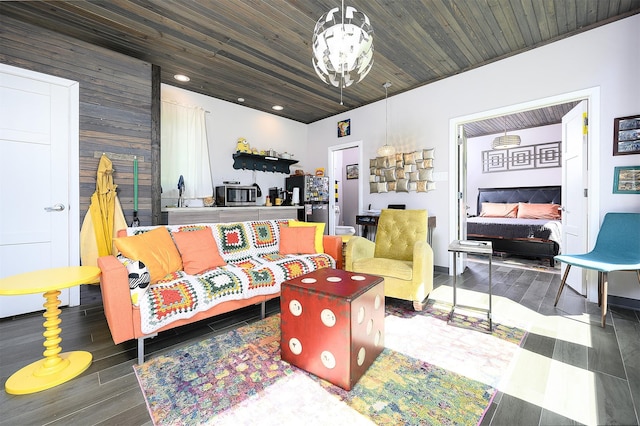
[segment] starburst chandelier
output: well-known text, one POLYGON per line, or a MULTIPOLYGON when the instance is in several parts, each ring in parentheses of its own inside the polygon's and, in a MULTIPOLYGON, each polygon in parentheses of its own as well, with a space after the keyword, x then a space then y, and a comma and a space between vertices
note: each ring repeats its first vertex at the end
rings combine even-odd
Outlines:
POLYGON ((316 73, 326 83, 342 89, 362 80, 371 69, 373 62, 373 29, 367 16, 353 7, 349 6, 345 8, 343 0, 341 9, 337 7, 332 9, 318 20, 315 27, 312 40, 313 56, 312 60, 316 73))

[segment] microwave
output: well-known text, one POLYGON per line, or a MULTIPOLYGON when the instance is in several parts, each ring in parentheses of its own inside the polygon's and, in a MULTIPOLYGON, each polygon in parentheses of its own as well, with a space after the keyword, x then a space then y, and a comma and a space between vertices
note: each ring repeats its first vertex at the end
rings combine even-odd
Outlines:
POLYGON ((221 206, 251 206, 256 204, 257 196, 257 187, 253 186, 227 185, 223 185, 221 186, 216 186, 216 190, 215 194, 216 198, 216 205, 221 206))

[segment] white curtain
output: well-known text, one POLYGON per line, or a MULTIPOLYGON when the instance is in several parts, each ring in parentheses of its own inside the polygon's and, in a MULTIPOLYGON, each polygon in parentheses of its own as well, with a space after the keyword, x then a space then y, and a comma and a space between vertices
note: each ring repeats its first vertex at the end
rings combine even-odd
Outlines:
POLYGON ((161 182, 163 193, 161 198, 178 198, 178 183, 180 175, 184 177, 185 189, 182 196, 186 199, 209 197, 213 195, 213 191, 206 129, 205 112, 202 108, 180 105, 173 102, 163 101, 161 111, 161 182))

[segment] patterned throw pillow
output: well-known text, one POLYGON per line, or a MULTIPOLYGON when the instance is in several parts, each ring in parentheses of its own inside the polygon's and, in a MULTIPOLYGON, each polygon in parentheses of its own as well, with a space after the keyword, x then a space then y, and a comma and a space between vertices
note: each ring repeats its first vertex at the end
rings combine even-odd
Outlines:
POLYGON ((134 306, 139 306, 140 300, 149 288, 150 282, 150 275, 148 269, 142 261, 132 260, 120 255, 119 259, 127 269, 128 273, 128 278, 131 295, 131 301, 134 306))

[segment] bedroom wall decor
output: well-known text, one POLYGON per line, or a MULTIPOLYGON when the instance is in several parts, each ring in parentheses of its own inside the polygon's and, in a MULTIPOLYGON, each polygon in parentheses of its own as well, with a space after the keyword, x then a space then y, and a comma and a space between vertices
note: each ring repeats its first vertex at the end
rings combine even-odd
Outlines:
POLYGON ((614 119, 614 131, 613 154, 614 156, 619 155, 636 154, 640 154, 640 115, 634 115, 636 116, 622 117, 614 119))
POLYGON ((622 194, 640 194, 640 166, 622 166, 614 168, 614 182, 613 193, 622 194))
POLYGON ((351 179, 358 179, 359 175, 359 173, 358 164, 352 164, 346 166, 346 179, 350 180, 351 179))
POLYGON ((369 177, 370 189, 370 193, 403 192, 426 192, 435 190, 435 183, 433 175, 434 148, 430 148, 407 153, 396 153, 395 155, 370 159, 370 173, 369 177))
POLYGON ((482 151, 482 172, 486 173, 545 168, 561 167, 561 142, 546 143, 523 146, 517 148, 482 151))

